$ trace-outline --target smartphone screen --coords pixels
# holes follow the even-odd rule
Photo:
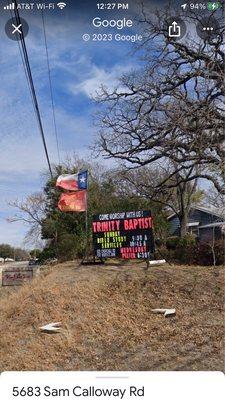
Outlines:
[[[223,370],[222,343],[223,328],[222,307],[225,217],[224,219],[224,2],[196,2],[141,0],[112,1],[84,0],[53,2],[20,2],[0,1],[0,141],[1,145],[0,168],[0,268],[2,275],[0,298],[4,321],[0,330],[3,339],[1,365],[2,371],[116,371],[200,371]],[[74,396],[82,395],[76,388]],[[89,392],[81,396],[95,395]]]

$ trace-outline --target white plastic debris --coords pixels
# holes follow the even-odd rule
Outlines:
[[[151,311],[158,314],[164,314],[165,317],[172,316],[176,314],[176,310],[174,309],[152,309]]]
[[[50,323],[46,325],[39,328],[42,332],[51,333],[55,333],[60,331],[61,327],[61,322],[57,322],[53,323]]]
[[[166,260],[164,259],[160,260],[153,260],[149,261],[149,264],[152,265],[156,265],[165,264],[166,262]]]

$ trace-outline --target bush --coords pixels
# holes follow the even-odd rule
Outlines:
[[[169,250],[175,250],[179,242],[180,238],[176,236],[172,236],[168,238],[166,242],[166,248]]]
[[[195,253],[196,249],[196,241],[195,236],[191,235],[192,234],[187,234],[186,236],[182,238],[177,237],[169,237],[166,242],[166,247],[168,251],[167,258],[170,261],[180,262],[182,263],[193,264],[194,262]]]
[[[162,245],[158,247],[156,247],[155,252],[156,259],[165,259],[167,261],[173,261],[174,259],[174,254],[173,250],[168,250],[168,248],[166,246]]]
[[[52,259],[56,257],[56,253],[54,248],[52,247],[46,247],[41,253],[39,256],[39,261],[42,265],[46,260],[51,259]]]
[[[175,259],[177,259],[179,262],[187,264],[191,264],[195,263],[196,249],[196,241],[195,236],[188,234],[182,238],[179,238],[179,240],[175,249],[174,253]]]
[[[186,234],[183,238],[179,238],[179,240],[178,245],[182,247],[183,245],[183,247],[188,246],[194,246],[196,243],[196,236],[192,234]]]
[[[212,243],[208,242],[200,242],[197,247],[196,256],[196,262],[200,265],[213,265],[214,263],[213,254]],[[215,254],[215,259],[216,265],[220,265],[224,263],[224,244],[223,240],[219,240],[215,242],[214,250]]]
[[[166,246],[161,246],[156,252],[157,258],[164,257],[168,261],[180,263],[185,264],[195,264],[208,266],[214,264],[213,256],[212,243],[208,242],[196,242],[195,236],[189,234],[182,238],[176,237],[171,237],[167,239]],[[214,248],[216,263],[216,265],[220,265],[224,263],[224,256],[225,252],[224,247],[224,240],[219,240],[215,242]]]

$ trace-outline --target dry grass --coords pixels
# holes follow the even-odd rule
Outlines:
[[[223,295],[224,281],[222,268],[215,269],[207,267],[163,266],[151,268],[147,273],[139,266],[123,266],[117,270],[116,266],[86,267],[78,267],[68,264],[55,267],[49,272],[36,279],[30,284],[18,289],[1,288],[0,312],[2,320],[0,330],[1,370],[223,370]],[[61,333],[53,335],[41,333],[38,328],[42,325],[54,321],[62,321],[63,329]],[[151,307],[174,307],[178,311],[175,317],[166,319],[161,315],[151,314]]]

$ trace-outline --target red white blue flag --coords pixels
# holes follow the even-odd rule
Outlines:
[[[58,187],[60,187],[66,190],[76,191],[81,190],[86,190],[87,188],[88,175],[88,171],[82,171],[76,174],[67,174],[61,175],[57,178],[56,185]]]

